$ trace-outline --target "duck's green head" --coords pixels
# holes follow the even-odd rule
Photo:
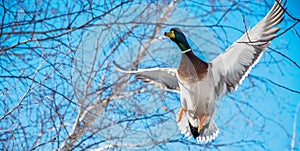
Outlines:
[[[170,32],[165,32],[164,35],[168,37],[174,42],[178,45],[182,52],[183,51],[190,49],[190,47],[187,41],[185,36],[179,28],[172,28],[171,27]]]

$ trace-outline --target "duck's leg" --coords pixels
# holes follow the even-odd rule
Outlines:
[[[204,122],[205,120],[208,116],[208,114],[204,114],[206,115],[203,115],[200,121],[198,128],[198,132],[200,132],[200,131],[203,127]]]
[[[181,106],[177,120],[179,123],[181,121],[183,112],[186,112],[186,109],[182,107]]]

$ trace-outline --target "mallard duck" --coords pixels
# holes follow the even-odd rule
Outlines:
[[[253,66],[258,62],[264,51],[271,43],[270,41],[276,37],[276,34],[280,28],[273,28],[283,20],[284,7],[285,3],[281,5],[281,1],[276,1],[270,11],[259,23],[246,33],[230,47],[210,62],[206,62],[197,57],[193,52],[183,32],[178,28],[171,28],[169,32],[165,32],[164,35],[172,40],[181,50],[182,54],[180,63],[178,68],[163,68],[139,69],[136,71],[127,71],[115,64],[119,71],[136,75],[137,78],[154,85],[162,89],[174,91],[180,93],[181,97],[181,107],[178,114],[177,122],[181,133],[190,138],[192,136],[199,142],[206,143],[215,139],[218,135],[219,131],[212,117],[214,113],[216,100],[227,94],[232,92],[238,88],[238,84],[241,84],[243,80],[249,73]]]

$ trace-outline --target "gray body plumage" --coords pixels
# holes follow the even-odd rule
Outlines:
[[[211,64],[209,64],[208,69],[207,75],[200,81],[194,82],[188,82],[181,79],[180,80],[180,76],[177,76],[179,85],[181,92],[181,106],[187,110],[186,113],[183,113],[182,120],[178,122],[178,126],[180,130],[190,137],[192,134],[196,138],[198,142],[207,142],[217,137],[219,131],[212,118],[212,116],[209,116],[207,120],[205,120],[204,126],[202,132],[198,133],[197,129],[199,126],[200,120],[203,115],[209,115],[213,115],[215,108],[215,103],[218,98],[217,94],[214,89],[214,84],[213,86],[214,80],[211,68]],[[196,129],[193,131],[188,129]]]

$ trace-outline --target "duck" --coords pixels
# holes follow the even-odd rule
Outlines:
[[[207,143],[215,140],[219,134],[219,130],[213,118],[216,106],[216,101],[229,93],[233,93],[247,76],[251,70],[259,60],[268,46],[270,45],[272,40],[276,37],[276,33],[281,29],[273,27],[282,22],[286,1],[282,5],[282,1],[276,0],[272,7],[265,17],[261,20],[251,29],[246,32],[241,38],[237,40],[228,48],[211,61],[207,62],[196,56],[190,46],[183,31],[178,28],[171,28],[170,31],[164,33],[164,36],[168,38],[176,44],[181,51],[181,59],[177,68],[161,68],[139,69],[132,71],[127,71],[114,62],[117,69],[121,72],[134,75],[139,79],[155,86],[161,89],[175,92],[180,94],[181,107],[177,116],[177,122],[178,128],[184,136],[189,138],[193,137],[200,143]]]

